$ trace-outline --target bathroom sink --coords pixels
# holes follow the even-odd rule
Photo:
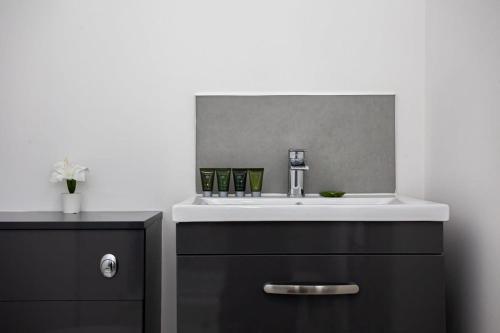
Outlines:
[[[196,205],[239,205],[270,206],[306,205],[380,205],[389,204],[397,200],[394,196],[375,196],[371,197],[361,196],[350,196],[339,198],[308,197],[300,198],[294,198],[274,196],[275,197],[257,197],[259,198],[249,197],[242,198],[232,197],[225,198],[211,197],[207,198],[201,197],[197,197],[194,202]]]
[[[449,209],[448,205],[391,194],[348,194],[341,198],[326,198],[315,195],[311,195],[301,198],[292,198],[280,194],[258,197],[230,197],[224,198],[195,196],[173,206],[172,216],[175,222],[232,221],[447,221],[449,217]]]

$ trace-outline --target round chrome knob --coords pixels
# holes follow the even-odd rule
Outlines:
[[[100,269],[103,276],[107,278],[111,278],[114,277],[117,271],[117,261],[116,257],[112,254],[106,254],[101,258],[100,265]]]

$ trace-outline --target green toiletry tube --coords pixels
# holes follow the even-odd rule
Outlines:
[[[213,187],[215,175],[215,169],[211,168],[200,168],[200,172],[201,182],[203,194],[204,197],[208,197],[212,196]]]
[[[219,197],[227,197],[228,195],[230,181],[231,169],[227,168],[217,168],[216,171],[217,180]]]
[[[245,195],[246,187],[247,169],[235,168],[232,169],[234,183],[235,193],[236,197],[244,197]]]
[[[262,188],[263,178],[264,169],[262,168],[253,168],[248,170],[249,174],[251,192],[253,197],[260,197]]]

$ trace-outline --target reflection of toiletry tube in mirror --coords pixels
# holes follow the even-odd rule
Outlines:
[[[225,168],[217,168],[216,171],[217,180],[219,197],[227,197],[228,195],[230,179],[231,169]]]
[[[235,195],[238,197],[244,197],[246,189],[246,187],[247,169],[235,168],[232,169],[234,183]]]
[[[200,173],[202,188],[204,198],[205,197],[210,197],[212,194],[213,186],[215,175],[215,169],[211,168],[200,168]]]
[[[253,169],[249,169],[250,189],[251,187],[252,196],[257,197],[261,196],[264,169],[262,168],[251,168]]]

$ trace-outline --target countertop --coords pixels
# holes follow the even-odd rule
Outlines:
[[[316,194],[309,194],[304,197],[296,198],[289,197],[285,194],[264,194],[260,197],[248,197],[240,198],[232,196],[225,198],[213,197],[207,198],[199,196],[195,196],[173,206],[171,219],[175,222],[220,222],[273,221],[277,222],[290,221],[371,221],[375,222],[400,221],[430,221],[443,222],[449,220],[449,205],[388,193],[371,193],[369,194],[346,194],[340,198],[324,198]]]
[[[147,228],[156,221],[162,219],[162,213],[158,211],[87,211],[76,214],[65,214],[61,212],[47,211],[26,211],[20,212],[2,211],[0,214],[0,230],[13,229],[143,229]]]

